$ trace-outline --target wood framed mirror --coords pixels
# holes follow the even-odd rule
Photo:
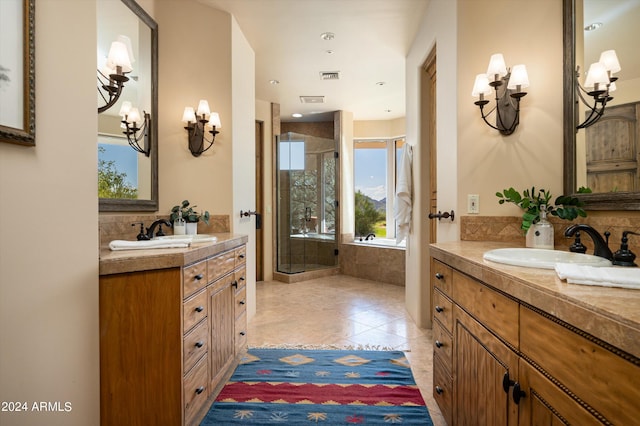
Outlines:
[[[111,42],[119,35],[126,35],[131,41],[131,48],[134,58],[133,69],[118,101],[114,106],[98,115],[98,133],[97,137],[99,188],[99,212],[158,211],[158,87],[158,25],[134,0],[122,0],[120,1],[97,1],[98,57],[105,57]],[[119,114],[121,106],[124,101],[129,101],[141,111],[150,112],[150,156],[136,152],[129,145],[120,127],[121,118]]]
[[[610,118],[619,106],[629,106],[640,103],[640,55],[634,46],[638,36],[637,16],[640,11],[640,0],[563,0],[564,71],[563,75],[564,97],[564,193],[574,195],[583,200],[588,210],[640,210],[640,190],[634,189],[640,187],[640,119],[636,118],[623,125],[603,125],[608,113]],[[576,131],[576,126],[584,120],[584,113],[575,90],[577,81],[576,66],[580,66],[580,74],[584,75],[589,63],[599,60],[593,58],[594,52],[605,49],[615,49],[622,67],[617,84],[617,91],[612,93],[614,100],[607,104],[603,118],[593,126]],[[594,19],[603,21],[603,31],[585,35],[584,28]],[[624,169],[624,177],[603,178],[597,175],[605,166],[610,168],[609,177]],[[579,187],[592,185],[598,188],[589,194],[576,194]],[[594,158],[593,153],[609,151],[605,158]],[[625,128],[626,135],[615,132],[615,128]],[[596,144],[598,139],[607,143],[606,147]],[[589,176],[589,167],[594,170],[593,176]],[[624,149],[618,148],[624,143]],[[629,21],[636,23],[629,25]]]

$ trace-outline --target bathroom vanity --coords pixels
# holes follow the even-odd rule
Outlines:
[[[99,290],[100,326],[100,415],[102,425],[189,425],[199,423],[217,390],[235,365],[237,358],[246,347],[246,236],[217,234],[217,242],[201,243],[185,249],[162,249],[118,251],[101,250]]]
[[[561,281],[555,271],[504,265],[483,260],[483,252],[508,246],[502,243],[459,241],[431,245],[431,285],[433,290],[434,382],[434,397],[449,425],[478,424],[504,425],[561,424],[635,424],[640,418],[640,386],[640,290],[574,285]]]

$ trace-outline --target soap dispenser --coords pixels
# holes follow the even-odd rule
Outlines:
[[[533,228],[533,248],[546,249],[554,249],[554,229],[552,224],[547,219],[547,206],[543,204],[544,205],[540,205],[540,220],[532,226]]]
[[[177,212],[176,213],[176,218],[173,223],[173,231],[174,235],[185,235],[186,233],[186,224],[184,220],[180,211],[179,211]]]

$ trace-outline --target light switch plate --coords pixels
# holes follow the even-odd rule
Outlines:
[[[472,214],[479,214],[479,195],[477,194],[468,194],[468,202],[467,213]]]

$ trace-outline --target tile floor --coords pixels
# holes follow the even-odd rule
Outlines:
[[[250,323],[248,341],[249,346],[289,345],[327,345],[348,346],[369,345],[404,350],[411,364],[413,373],[433,420],[434,426],[446,426],[445,422],[432,396],[432,331],[418,328],[404,308],[404,287],[370,281],[342,275],[338,275],[291,284],[272,281],[257,283],[257,313]]]

